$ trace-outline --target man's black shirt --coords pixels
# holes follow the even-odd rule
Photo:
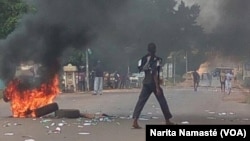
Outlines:
[[[142,62],[140,64],[139,62],[138,68],[140,72],[143,71],[144,71],[145,75],[143,82],[143,84],[150,84],[155,83],[154,78],[154,76],[157,72],[158,74],[158,78],[160,72],[162,59],[160,57],[154,56],[146,55],[142,57],[140,61]]]

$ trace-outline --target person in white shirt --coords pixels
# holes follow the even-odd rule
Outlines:
[[[229,70],[226,74],[226,79],[225,83],[227,95],[228,94],[232,93],[231,92],[232,86],[232,82],[233,76],[231,72]]]

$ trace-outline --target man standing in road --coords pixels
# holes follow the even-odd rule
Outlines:
[[[194,91],[197,91],[197,89],[199,85],[200,80],[200,76],[198,72],[195,70],[193,73],[193,77],[194,87]]]
[[[232,86],[232,82],[231,82],[233,78],[232,72],[228,71],[226,75],[226,79],[225,83],[227,95],[228,94],[232,93],[231,92]]]
[[[223,69],[220,73],[220,80],[221,88],[221,92],[225,92],[225,87],[226,75]]]
[[[212,74],[208,72],[207,75],[209,83],[209,87],[213,86],[212,85]]]
[[[101,61],[98,60],[97,64],[94,70],[95,71],[94,86],[94,91],[93,95],[97,95],[98,94],[102,95],[103,85],[103,77],[104,73],[103,68]]]
[[[143,81],[143,86],[134,110],[133,115],[133,119],[134,119],[132,127],[136,129],[140,129],[141,128],[138,123],[138,120],[142,110],[152,92],[154,93],[160,105],[162,111],[164,115],[166,124],[173,124],[170,120],[171,117],[172,119],[172,115],[169,109],[166,99],[164,95],[163,90],[160,86],[160,79],[159,75],[160,72],[162,59],[159,57],[155,56],[156,50],[156,45],[153,43],[149,43],[148,46],[148,54],[141,58],[138,63],[139,72],[144,71],[145,75],[145,77]]]

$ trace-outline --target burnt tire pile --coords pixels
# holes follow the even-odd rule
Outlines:
[[[49,104],[34,110],[34,112],[36,116],[37,117],[41,117],[49,114],[54,112],[55,113],[55,117],[58,118],[77,118],[81,117],[80,111],[77,109],[59,109],[59,107],[57,103],[52,103],[50,104]]]

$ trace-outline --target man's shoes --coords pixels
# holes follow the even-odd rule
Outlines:
[[[168,125],[175,125],[177,124],[170,121],[168,119],[165,124]]]
[[[132,129],[142,129],[142,127],[137,124],[133,124],[132,127]]]

